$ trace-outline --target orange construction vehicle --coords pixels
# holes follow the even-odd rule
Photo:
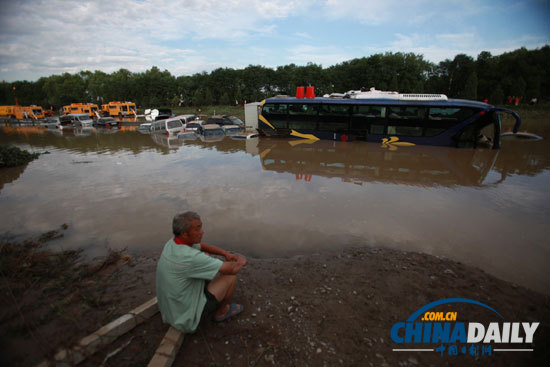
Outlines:
[[[29,119],[27,118],[36,119],[41,119],[45,117],[44,112],[41,106],[27,106],[14,105],[10,106],[0,106],[0,118],[23,119]]]
[[[72,104],[63,106],[63,115],[72,114],[88,114],[89,117],[93,118],[97,118],[99,114],[99,108],[97,104],[87,103],[70,103]]]
[[[32,106],[23,107],[25,112],[28,117],[35,119],[41,119],[45,118],[45,114],[43,109],[41,106],[31,105]]]
[[[13,118],[11,119],[19,118],[23,118],[23,106],[15,105],[16,106],[12,105],[8,106],[0,106],[0,117],[3,118]]]
[[[136,107],[135,103],[131,102],[126,102],[112,101],[107,104],[103,104],[101,109],[104,116],[118,117],[122,118],[123,117],[136,117],[137,115]]]

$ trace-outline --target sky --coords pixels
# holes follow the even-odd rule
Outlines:
[[[550,44],[550,0],[374,0],[95,0],[0,0],[0,79],[9,82],[17,80],[34,81],[43,76],[89,70],[99,70],[109,73],[125,68],[133,72],[142,72],[154,66],[178,76],[211,71],[217,68],[244,68],[250,64],[274,68],[288,64],[305,65],[310,62],[327,67],[349,60],[387,52],[410,52],[423,55],[426,60],[437,63],[461,53],[476,57],[482,50],[497,55],[523,47],[534,49]]]

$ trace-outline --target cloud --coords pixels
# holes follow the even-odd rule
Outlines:
[[[206,62],[206,56],[198,56],[206,50],[216,54],[216,48],[208,44],[209,40],[214,40],[239,43],[275,32],[275,27],[270,21],[286,17],[290,14],[298,14],[310,5],[311,1],[294,1],[272,0],[268,1],[236,0],[219,1],[213,0],[186,0],[182,1],[154,0],[139,1],[129,0],[108,1],[104,0],[79,2],[63,0],[37,1],[25,1],[18,2],[8,2],[0,16],[0,68],[9,72],[3,72],[2,78],[14,80],[33,68],[25,65],[34,65],[33,77],[55,73],[72,72],[84,69],[100,69],[108,72],[124,68],[142,72],[154,64],[164,68],[170,66],[177,71],[196,72],[206,65],[222,65],[215,62]],[[209,47],[196,47],[205,41]]]
[[[110,72],[123,68],[136,72],[144,71],[155,65],[178,75],[212,70],[218,67],[242,68],[251,63],[274,67],[290,62],[300,64],[311,62],[327,66],[357,57],[367,56],[371,53],[393,51],[421,53],[429,60],[436,62],[463,53],[474,55],[483,50],[508,50],[524,46],[531,48],[548,44],[548,31],[541,36],[540,28],[511,33],[516,40],[506,39],[508,34],[486,24],[498,13],[513,18],[516,13],[528,18],[525,12],[520,12],[509,3],[499,6],[492,4],[480,5],[472,0],[449,0],[442,2],[423,0],[403,3],[396,0],[377,1],[371,0],[179,0],[82,0],[22,0],[18,1],[3,1],[0,16],[0,78],[9,81],[27,79],[34,80],[41,76],[86,70],[99,70]],[[299,26],[307,22],[307,33]],[[487,22],[475,21],[484,18]]]
[[[451,0],[436,2],[429,0],[420,0],[405,2],[397,0],[387,0],[383,1],[373,0],[348,0],[344,1],[336,0],[326,0],[324,10],[327,17],[334,19],[354,19],[364,24],[373,25],[379,25],[387,23],[398,24],[421,24],[433,19],[462,17],[466,15],[471,15],[476,13],[482,11],[483,7],[475,4],[470,0]]]
[[[371,53],[391,51],[392,52],[408,52],[423,55],[425,59],[436,63],[449,58],[451,59],[458,54],[465,54],[475,58],[483,51],[487,51],[494,55],[499,55],[503,53],[512,51],[522,47],[527,47],[531,49],[542,47],[547,43],[540,37],[526,35],[516,39],[510,39],[503,41],[489,43],[476,33],[474,27],[472,32],[441,34],[434,36],[415,33],[406,35],[400,33],[396,33],[388,48],[368,48]]]

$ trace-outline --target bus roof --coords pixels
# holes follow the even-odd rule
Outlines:
[[[279,97],[267,98],[264,103],[316,104],[339,104],[362,105],[380,105],[403,106],[419,106],[442,107],[467,107],[485,109],[494,107],[483,102],[460,99],[437,100],[433,101],[411,100],[402,101],[404,100],[386,99],[382,98],[376,99],[332,98],[325,97],[307,98],[285,97],[277,96]]]

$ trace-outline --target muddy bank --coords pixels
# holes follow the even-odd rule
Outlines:
[[[208,323],[192,335],[187,335],[173,366],[324,366],[381,366],[472,365],[509,366],[546,365],[550,357],[550,304],[547,296],[497,279],[479,270],[448,260],[422,254],[383,249],[354,248],[341,252],[316,254],[285,259],[250,259],[249,265],[242,271],[234,300],[245,305],[245,312],[236,318],[220,324]],[[4,356],[4,363],[30,365],[53,353],[59,346],[67,346],[115,318],[154,296],[154,275],[157,258],[141,256],[127,262],[120,258],[86,281],[101,288],[100,302],[94,306],[78,301],[65,303],[66,311],[55,314],[46,324],[37,323],[33,312],[53,309],[46,299],[35,299],[35,305],[13,313],[11,317],[25,319],[25,323],[3,332],[2,349],[12,351]],[[535,334],[534,343],[527,345],[535,352],[513,353],[494,353],[490,356],[470,355],[442,356],[435,352],[393,352],[394,348],[413,348],[419,345],[392,343],[390,336],[391,327],[397,322],[404,321],[417,309],[438,299],[458,297],[472,299],[491,306],[502,315],[505,321],[541,322]],[[157,315],[83,362],[82,366],[96,366],[102,364],[108,354],[121,347],[121,351],[106,360],[104,366],[131,366],[147,364],[168,328]],[[481,307],[469,305],[450,305],[437,310],[458,312],[458,321],[487,323],[495,320],[494,314]],[[10,321],[3,315],[1,323],[3,331]],[[62,294],[72,294],[73,290],[66,289]]]
[[[50,251],[47,247],[47,243],[61,237],[67,228],[66,223],[59,229],[45,233],[36,238],[21,240],[3,238],[0,242],[0,290],[2,294],[0,301],[0,365],[32,365],[44,358],[52,356],[58,348],[71,346],[82,337],[102,326],[106,321],[117,317],[127,311],[136,300],[129,297],[120,297],[116,291],[119,284],[127,284],[126,274],[132,277],[132,281],[135,286],[139,284],[135,281],[138,267],[130,272],[124,272],[125,268],[133,265],[129,256],[121,252],[111,251],[104,257],[88,262],[83,262],[80,255],[81,251],[70,250],[59,252]],[[144,297],[152,295],[144,293]]]

